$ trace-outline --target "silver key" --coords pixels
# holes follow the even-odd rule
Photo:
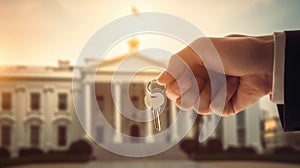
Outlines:
[[[161,129],[159,114],[164,108],[166,104],[165,87],[161,85],[157,84],[156,80],[152,80],[154,81],[149,82],[147,86],[148,93],[145,97],[145,103],[148,108],[150,108],[154,116],[154,126],[159,132]],[[151,87],[152,83],[153,84],[157,86],[155,88]]]
[[[162,110],[162,106],[163,106],[166,100],[165,101],[165,97],[163,93],[159,90],[154,89],[151,94],[150,96],[151,108],[152,113],[153,111],[154,119],[154,124],[155,128],[159,131],[161,130],[161,127],[159,115],[161,110]]]

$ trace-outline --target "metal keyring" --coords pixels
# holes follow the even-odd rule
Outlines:
[[[163,87],[162,91],[165,91],[166,90],[166,86],[164,85],[159,84],[155,78],[154,80],[152,80],[149,82],[148,83],[146,89],[147,87],[147,91],[150,95],[152,91],[150,88],[150,87],[153,83],[157,83],[156,84]]]

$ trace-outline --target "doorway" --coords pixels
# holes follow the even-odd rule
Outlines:
[[[140,142],[139,141],[139,138],[137,137],[140,137],[140,133],[139,126],[135,124],[133,124],[130,128],[130,130],[131,142],[136,143]]]

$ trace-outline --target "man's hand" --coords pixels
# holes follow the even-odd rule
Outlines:
[[[214,46],[218,53],[223,64],[226,77],[227,88],[226,89],[226,97],[225,106],[222,115],[227,115],[234,114],[253,104],[263,96],[271,92],[273,71],[273,36],[266,36],[254,37],[239,35],[231,35],[223,38],[210,38],[206,39],[202,38],[198,39],[188,46],[170,58],[167,70],[158,77],[158,82],[162,84],[166,84],[167,90],[167,95],[170,99],[175,101],[178,106],[184,109],[194,109],[201,114],[207,114],[212,111],[211,104],[211,100],[215,97],[211,93],[211,86],[208,71],[218,71],[213,67],[206,68],[206,63],[210,61],[210,65],[213,65],[214,58],[215,56],[209,54],[206,46],[209,39]],[[198,86],[197,92],[193,89],[190,72],[187,69],[191,70]],[[197,47],[198,52],[200,50],[201,57],[195,53],[192,47]],[[183,95],[189,98],[189,101],[180,101]],[[186,63],[180,63],[179,59]]]

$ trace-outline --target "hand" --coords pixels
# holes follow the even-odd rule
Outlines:
[[[163,72],[157,79],[159,83],[166,84],[166,92],[168,97],[172,100],[174,100],[179,107],[185,109],[193,109],[201,114],[208,114],[212,112],[213,108],[211,102],[215,95],[211,95],[211,83],[208,75],[208,71],[212,71],[218,73],[217,67],[211,66],[208,68],[205,66],[208,61],[212,66],[216,56],[207,50],[208,42],[210,41],[216,49],[223,64],[226,77],[226,82],[227,86],[226,91],[226,100],[222,115],[226,116],[227,115],[234,114],[244,109],[253,104],[266,94],[270,94],[272,89],[273,65],[273,36],[266,36],[254,37],[239,35],[231,35],[223,38],[199,38],[179,52],[171,57],[166,71]],[[199,86],[196,92],[194,88],[191,75],[196,79],[195,83]],[[192,48],[197,47],[197,51],[200,51],[201,57],[200,58]],[[181,101],[183,96],[189,97],[189,101]],[[189,73],[189,68],[192,73]]]

